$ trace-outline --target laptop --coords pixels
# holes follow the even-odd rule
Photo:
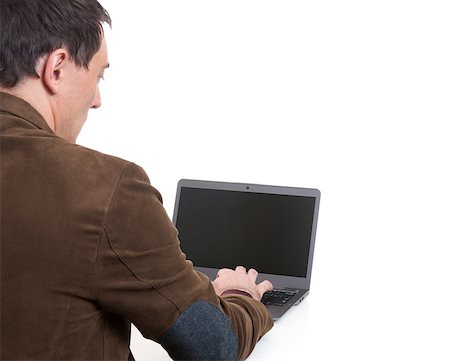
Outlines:
[[[259,273],[257,282],[267,279],[273,283],[274,291],[266,293],[262,300],[274,320],[278,319],[291,307],[300,303],[309,293],[320,198],[320,191],[315,189],[236,183],[181,179],[178,184],[175,202],[173,222],[179,231],[179,236],[182,250],[193,263],[196,269],[214,280],[219,269],[224,268],[233,269],[240,264],[248,269],[255,268]]]

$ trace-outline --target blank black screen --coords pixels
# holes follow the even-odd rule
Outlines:
[[[218,268],[234,268],[238,265],[243,265],[248,268],[254,268],[260,272],[291,276],[306,277],[315,203],[315,198],[298,196],[190,188],[181,188],[176,224],[180,234],[181,247],[188,259],[192,260],[195,266]]]

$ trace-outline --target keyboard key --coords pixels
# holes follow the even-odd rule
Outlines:
[[[261,302],[266,305],[284,306],[297,292],[295,291],[289,290],[275,290],[277,289],[264,293],[262,300],[261,301]]]

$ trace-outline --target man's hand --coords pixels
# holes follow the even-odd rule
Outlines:
[[[242,266],[237,266],[235,270],[225,268],[218,271],[216,279],[212,283],[213,286],[217,295],[221,295],[228,290],[237,290],[247,292],[256,300],[260,301],[264,293],[273,289],[273,286],[270,281],[266,280],[256,285],[256,280],[258,273],[255,269],[251,269],[247,272],[246,268]]]

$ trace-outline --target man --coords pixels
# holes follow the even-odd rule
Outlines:
[[[234,270],[222,269],[213,283],[195,271],[180,249],[177,231],[164,211],[160,194],[151,185],[143,170],[132,163],[87,149],[74,144],[90,109],[101,105],[98,83],[109,64],[102,24],[111,22],[108,14],[96,0],[0,0],[0,103],[1,195],[1,359],[58,359],[125,360],[132,357],[129,347],[131,321],[145,337],[159,342],[174,359],[245,359],[256,343],[272,326],[272,321],[260,300],[263,293],[272,288],[268,280],[256,285],[257,271],[239,266]]]

